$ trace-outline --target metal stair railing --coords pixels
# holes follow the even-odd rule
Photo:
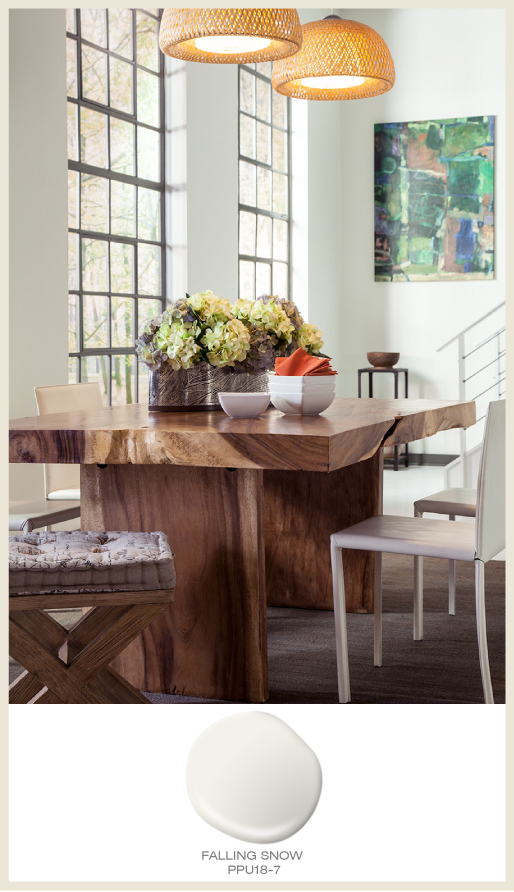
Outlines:
[[[483,322],[505,308],[505,300],[468,326],[440,347],[436,352],[440,352],[452,344],[456,343],[458,352],[459,400],[479,400],[496,389],[496,394],[491,394],[491,398],[501,399],[505,397],[506,372],[505,367],[505,325],[504,321],[491,333],[467,349],[467,338],[475,338]],[[450,470],[460,466],[462,486],[471,486],[468,462],[469,457],[476,452],[477,446],[467,450],[467,429],[459,430],[460,444],[458,459],[448,465],[445,473],[447,486]],[[476,424],[472,430],[476,432],[476,425],[485,420],[486,410],[479,406]],[[470,393],[472,383],[480,392]],[[486,373],[485,380],[479,377],[482,373]]]

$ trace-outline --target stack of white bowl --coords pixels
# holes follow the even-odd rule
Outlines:
[[[319,376],[292,376],[270,375],[269,381],[271,401],[274,406],[285,414],[306,415],[316,415],[328,408],[335,398],[335,375]]]

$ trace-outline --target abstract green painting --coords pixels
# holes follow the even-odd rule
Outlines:
[[[405,123],[375,124],[375,181],[375,281],[400,281],[481,280],[494,278],[494,116],[478,116]]]

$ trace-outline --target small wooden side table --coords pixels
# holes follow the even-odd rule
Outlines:
[[[399,374],[404,373],[404,384],[405,398],[408,398],[408,369],[397,367],[369,367],[358,369],[358,397],[362,399],[362,373],[368,373],[368,398],[373,398],[373,373],[392,373],[394,376],[394,398],[399,399]],[[399,450],[398,446],[394,446],[394,469],[396,472],[399,468],[399,462],[402,458],[405,467],[409,467],[408,454],[408,444],[405,444],[405,451],[402,455]]]

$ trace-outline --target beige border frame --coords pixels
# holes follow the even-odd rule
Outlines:
[[[53,892],[60,890],[173,890],[227,890],[227,882],[143,882],[8,882],[8,704],[5,692],[0,717],[0,753],[2,769],[0,775],[0,890],[47,890]],[[507,846],[506,882],[481,883],[463,882],[401,882],[372,882],[251,882],[231,883],[229,889],[308,890],[386,890],[397,892],[401,890],[467,890],[481,892],[488,890],[514,890],[514,846]],[[353,0],[351,8],[428,8],[445,10],[450,4],[452,8],[472,9],[483,8],[486,13],[489,8],[506,9],[505,35],[507,47],[514,45],[514,10],[508,2],[487,4],[484,0],[454,0],[449,4],[443,0],[419,2],[415,0],[397,0],[394,4],[378,0],[371,2]],[[507,784],[506,839],[514,840],[514,709],[507,706],[507,751],[510,755],[507,760]],[[9,7],[2,5],[0,15],[3,50],[0,61],[2,74],[0,81],[4,97],[3,106],[8,107],[8,28]],[[514,145],[514,126],[510,115],[514,78],[514,53],[506,52],[507,92],[507,112],[506,121],[507,145]],[[3,491],[7,492],[7,442],[5,436],[2,440],[0,471]],[[507,287],[507,343],[510,352],[514,346],[514,335],[510,326],[510,310],[513,299],[512,286]],[[514,608],[507,605],[507,651],[509,644],[514,650]],[[7,212],[3,214],[2,238],[3,270],[8,268],[7,238],[8,234]],[[11,8],[50,8],[49,0],[30,0],[30,3],[11,2]],[[513,548],[508,546],[507,592],[512,592],[514,587],[514,572],[510,564]],[[507,655],[507,688],[509,692],[514,689],[514,660]],[[0,615],[1,640],[7,653],[7,608]],[[507,492],[514,500],[514,471],[512,461],[507,468]],[[507,515],[507,542],[514,543],[514,511]],[[507,409],[507,435],[514,441],[514,411]],[[4,172],[8,170],[8,155],[7,142],[4,138],[0,144]],[[507,176],[507,198],[514,204],[514,181]],[[4,389],[0,398],[6,427],[8,419],[7,400]],[[4,320],[8,314],[7,286],[3,290],[2,304]],[[302,7],[327,9],[319,0],[311,0]],[[507,218],[507,245],[509,235],[513,235],[514,226]],[[4,551],[3,564],[5,581],[7,571]],[[78,6],[91,4],[78,2]],[[124,4],[107,4],[120,7]]]

